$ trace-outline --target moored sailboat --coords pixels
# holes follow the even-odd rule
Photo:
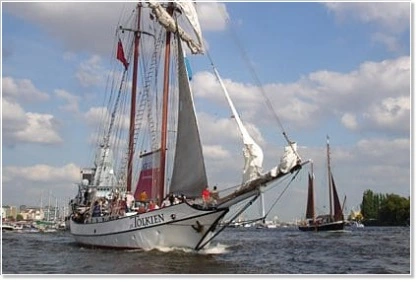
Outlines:
[[[311,163],[311,171],[308,175],[308,192],[306,214],[305,220],[298,226],[299,230],[304,231],[334,231],[343,230],[345,223],[343,213],[343,209],[341,206],[338,195],[335,183],[334,178],[331,171],[330,156],[330,149],[329,140],[327,136],[327,170],[329,189],[329,206],[330,210],[329,214],[317,215],[317,217],[315,213],[314,188],[314,184],[313,163]]]
[[[261,187],[296,172],[305,164],[296,152],[296,143],[290,142],[277,166],[266,172],[262,171],[262,151],[247,134],[242,123],[237,121],[243,135],[245,164],[242,183],[232,192],[221,197],[214,204],[201,201],[201,192],[208,184],[198,125],[190,83],[190,78],[183,43],[187,46],[192,54],[201,54],[203,50],[200,26],[193,1],[177,1],[165,3],[154,1],[145,1],[138,4],[135,10],[134,27],[121,27],[119,36],[129,34],[132,42],[131,54],[133,61],[125,57],[122,39],[118,39],[117,59],[123,63],[123,74],[109,106],[110,115],[102,129],[103,133],[93,167],[81,170],[82,178],[77,195],[71,202],[70,232],[79,244],[100,247],[151,249],[161,247],[182,247],[200,250],[209,244],[225,227],[217,224],[231,213],[231,207],[246,200],[253,201],[259,197]],[[128,107],[121,102],[129,100],[129,130],[123,128],[124,109]],[[123,95],[122,89],[130,89],[130,99]],[[132,70],[132,84],[128,84],[127,73]],[[182,23],[187,23],[193,33],[187,33]],[[231,217],[235,218],[246,209],[247,205]],[[226,95],[230,106],[234,109],[232,102]],[[170,132],[176,132],[169,142]],[[128,140],[125,146],[121,135]],[[215,73],[221,82],[216,68]]]

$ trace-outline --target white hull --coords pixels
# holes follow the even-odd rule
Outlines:
[[[179,247],[190,248],[198,250],[205,246],[214,236],[213,232],[218,222],[228,211],[228,209],[206,210],[196,209],[185,203],[158,209],[150,212],[121,217],[112,219],[108,217],[93,217],[86,223],[78,223],[73,220],[70,221],[70,232],[78,243],[84,245],[102,247],[130,249],[143,249],[147,250],[160,247]]]

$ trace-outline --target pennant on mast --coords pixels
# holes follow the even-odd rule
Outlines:
[[[126,59],[125,56],[122,43],[120,39],[119,38],[117,49],[117,59],[122,62],[126,71],[128,68],[129,64]]]

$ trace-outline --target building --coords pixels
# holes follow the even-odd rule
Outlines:
[[[5,220],[11,218],[16,219],[16,217],[18,213],[17,207],[16,206],[12,206],[4,205],[6,206],[2,206],[2,220]]]

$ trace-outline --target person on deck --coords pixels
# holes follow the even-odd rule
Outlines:
[[[204,187],[206,188],[202,191],[202,195],[203,205],[204,207],[208,207],[207,206],[210,201],[210,192],[208,188],[209,187]]]
[[[127,212],[132,211],[135,199],[131,192],[129,190],[126,195],[126,200],[127,208]]]
[[[211,191],[212,204],[216,205],[218,200],[219,200],[219,194],[217,190],[217,187],[216,184],[213,188],[212,193]]]
[[[150,200],[148,207],[148,211],[151,211],[159,208],[159,206],[152,200]]]
[[[139,197],[139,201],[143,202],[147,202],[148,200],[148,196],[145,190],[141,192]]]
[[[173,193],[170,193],[169,195],[169,199],[170,205],[174,205],[175,201],[175,197]]]
[[[169,199],[169,196],[167,196],[162,203],[161,207],[166,207],[171,205],[171,203]]]
[[[126,200],[120,200],[119,203],[119,207],[118,205],[119,210],[119,214],[120,216],[124,216],[127,210]]]
[[[95,201],[94,204],[92,213],[92,217],[100,217],[101,215],[101,207],[98,201]]]

